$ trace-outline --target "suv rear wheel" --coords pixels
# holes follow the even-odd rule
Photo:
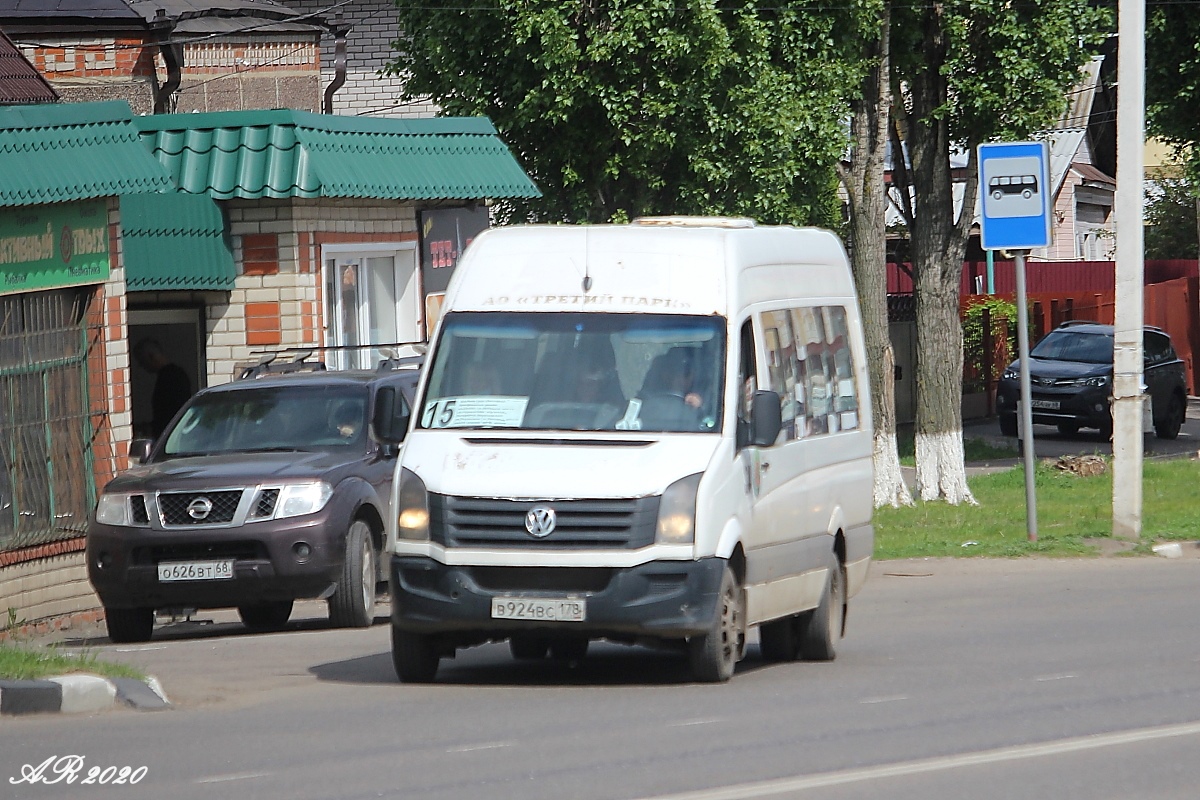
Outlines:
[[[1173,440],[1178,437],[1186,412],[1185,405],[1178,394],[1172,394],[1168,407],[1168,412],[1162,421],[1155,421],[1155,434],[1160,439]]]
[[[330,621],[334,627],[369,627],[374,619],[376,592],[376,555],[369,525],[364,520],[356,520],[351,526],[347,536],[342,576],[334,593],[328,601]]]
[[[240,618],[245,626],[254,631],[277,631],[283,629],[286,625],[293,609],[294,600],[267,602],[244,606],[239,606],[237,610]]]

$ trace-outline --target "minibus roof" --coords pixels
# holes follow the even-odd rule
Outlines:
[[[625,225],[533,225],[493,228],[479,235],[467,249],[456,267],[442,310],[609,311],[619,313],[678,313],[728,316],[736,307],[774,297],[849,297],[855,293],[844,247],[834,234],[824,229],[758,225],[746,218],[658,217],[641,219]]]

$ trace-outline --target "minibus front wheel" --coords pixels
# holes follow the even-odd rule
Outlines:
[[[725,682],[732,677],[736,664],[741,657],[745,639],[745,594],[730,566],[726,565],[723,572],[718,596],[711,625],[705,633],[691,637],[688,641],[689,659],[694,677],[701,682]]]
[[[402,683],[429,683],[434,680],[439,666],[440,656],[432,636],[423,634],[400,630],[393,624],[391,628],[393,666],[398,678]]]

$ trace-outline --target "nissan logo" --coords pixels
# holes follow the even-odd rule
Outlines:
[[[556,529],[556,513],[553,508],[545,506],[535,506],[528,511],[525,517],[525,527],[529,534],[537,538],[543,538],[549,535]]]
[[[187,513],[193,519],[198,521],[206,519],[212,511],[213,505],[211,501],[206,497],[198,497],[191,502],[187,507]]]

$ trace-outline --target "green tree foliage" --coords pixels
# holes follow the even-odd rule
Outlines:
[[[833,166],[846,147],[845,99],[859,79],[857,31],[870,20],[863,10],[879,0],[856,0],[832,10],[821,1],[793,3],[699,0],[464,0],[444,6],[398,1],[398,22],[405,34],[390,70],[408,77],[405,99],[429,97],[448,115],[488,115],[543,193],[543,198],[511,209],[515,219],[601,223],[648,214],[740,214],[771,223],[836,224],[840,216]]]
[[[1187,179],[1164,177],[1147,184],[1144,242],[1145,257],[1149,259],[1196,259],[1198,251],[1197,199],[1194,193],[1194,185]]]
[[[964,357],[963,391],[983,391],[992,385],[1012,360],[1017,349],[1017,308],[1014,303],[995,296],[980,296],[965,309],[963,325]]]
[[[1175,145],[1193,180],[1200,179],[1200,117],[1197,111],[1200,107],[1200,3],[1195,0],[1179,0],[1178,2],[1147,4],[1146,82],[1145,95],[1148,132],[1158,136]]]

